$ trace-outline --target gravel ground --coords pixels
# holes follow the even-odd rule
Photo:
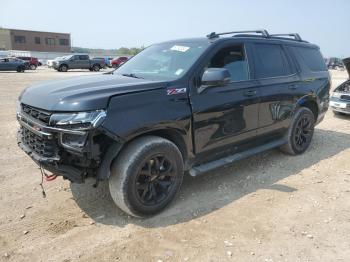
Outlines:
[[[22,73],[0,72],[0,137],[1,141],[0,156],[0,261],[190,261],[350,261],[350,117],[336,117],[329,110],[324,121],[317,127],[311,147],[304,155],[292,157],[284,155],[277,150],[272,150],[244,160],[199,178],[186,177],[180,194],[170,207],[158,216],[143,220],[128,217],[115,207],[104,182],[98,189],[92,188],[93,180],[83,185],[75,185],[61,179],[45,183],[47,198],[42,198],[40,187],[40,177],[38,167],[17,147],[16,138],[17,124],[15,118],[16,99],[23,88],[38,81],[95,73],[79,71],[60,73],[46,68]],[[348,75],[344,72],[333,72],[333,87],[345,80]]]

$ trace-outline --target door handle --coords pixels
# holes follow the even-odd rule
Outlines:
[[[295,85],[289,85],[289,87],[288,88],[292,90],[298,89],[297,88],[297,86]]]
[[[256,95],[257,91],[255,90],[250,90],[246,92],[245,91],[244,95],[249,97],[252,96]]]

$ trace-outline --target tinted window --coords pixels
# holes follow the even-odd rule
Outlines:
[[[299,63],[299,64],[303,64],[307,66],[311,71],[327,71],[327,68],[324,60],[319,50],[315,48],[299,47],[292,47],[293,50],[296,56]]]
[[[291,73],[290,65],[288,63],[287,58],[281,45],[267,44],[255,44],[255,66],[256,78],[263,78],[283,76],[290,75]]]
[[[243,46],[239,45],[240,46],[233,46],[224,48],[217,52],[211,60],[209,64],[206,68],[226,68],[230,73],[231,77],[231,81],[241,81],[248,80],[249,78],[248,64],[246,59]]]
[[[80,55],[79,58],[81,60],[87,60],[90,58],[86,55]]]

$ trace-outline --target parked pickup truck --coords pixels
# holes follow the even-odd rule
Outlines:
[[[139,217],[150,216],[164,209],[176,195],[182,183],[184,174],[188,174],[194,177],[241,159],[276,147],[285,153],[292,155],[302,154],[308,149],[313,137],[315,125],[322,121],[328,109],[329,102],[330,76],[318,46],[302,40],[298,34],[271,35],[265,30],[243,32],[212,33],[202,38],[176,40],[152,45],[112,72],[90,76],[83,76],[33,85],[24,90],[19,97],[17,117],[21,127],[18,133],[18,144],[41,168],[41,174],[49,180],[59,175],[76,183],[83,183],[88,176],[96,179],[96,186],[100,180],[108,180],[111,196],[115,203],[128,214]],[[298,162],[300,158],[289,159]]]
[[[52,63],[52,67],[58,71],[61,72],[66,72],[70,69],[88,69],[91,71],[98,71],[106,66],[104,60],[98,59],[90,59],[88,55],[69,55],[71,56],[66,56],[58,60],[54,60]]]

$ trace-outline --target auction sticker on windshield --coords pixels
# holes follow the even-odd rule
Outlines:
[[[186,46],[185,46],[173,45],[175,46],[171,47],[171,50],[175,51],[184,52],[185,52],[189,49],[191,48]]]

